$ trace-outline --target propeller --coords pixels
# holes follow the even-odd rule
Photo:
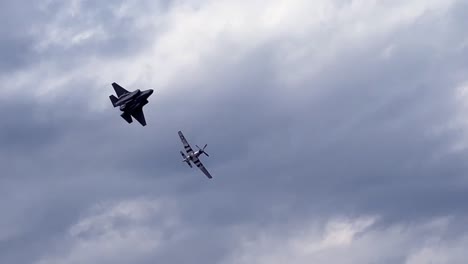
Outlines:
[[[201,152],[202,153],[206,155],[208,158],[209,156],[210,155],[205,152],[205,148],[206,148],[208,144],[204,144],[206,145],[202,148],[200,148],[197,144],[196,146]]]

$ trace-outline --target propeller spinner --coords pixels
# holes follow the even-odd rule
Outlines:
[[[209,156],[209,154],[205,152],[205,148],[206,148],[208,144],[204,144],[206,145],[202,148],[200,148],[197,144],[196,146],[200,151],[200,153],[202,153],[206,155],[208,158]]]

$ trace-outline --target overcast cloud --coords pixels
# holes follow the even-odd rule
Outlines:
[[[0,109],[3,115],[0,133],[0,209],[0,263],[30,264],[209,263],[231,264],[330,263],[465,263],[467,258],[468,180],[467,150],[468,144],[468,33],[468,2],[461,0],[374,1],[370,0],[300,0],[242,1],[224,0],[174,1],[118,0],[105,3],[82,0],[42,0],[31,2],[4,0],[0,4]],[[108,99],[113,81],[131,90],[151,88],[155,91],[144,111],[149,125],[126,124]],[[183,130],[191,145],[209,143],[203,162],[215,178],[211,180],[180,162],[178,130]]]

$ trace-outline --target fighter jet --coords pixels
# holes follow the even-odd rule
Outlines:
[[[196,145],[198,149],[195,153],[185,138],[181,131],[178,131],[178,134],[183,144],[185,149],[186,155],[181,150],[180,152],[183,158],[183,162],[186,162],[192,169],[192,166],[190,162],[193,162],[209,179],[213,178],[201,162],[199,158],[200,154],[205,154],[208,158],[209,156],[205,151],[206,146],[207,148],[207,144],[202,148],[201,148]]]
[[[115,91],[117,96],[111,95],[109,97],[114,107],[119,107],[122,112],[121,117],[129,123],[133,123],[132,117],[136,119],[142,126],[146,126],[146,122],[143,111],[143,106],[148,103],[148,98],[152,95],[153,91],[152,89],[141,91],[138,89],[132,92],[130,92],[125,89],[118,84],[114,82],[112,85]]]

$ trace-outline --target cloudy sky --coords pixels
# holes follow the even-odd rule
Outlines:
[[[4,0],[0,2],[0,110],[3,115],[0,132],[0,263],[31,264],[86,264],[167,263],[265,264],[438,263],[466,263],[468,242],[468,206],[468,120],[468,2],[464,0],[271,0],[267,1],[201,0],[116,0],[104,2],[85,0],[52,0],[24,1]],[[151,88],[155,91],[145,109],[148,126],[125,123],[109,100],[114,80],[130,90]],[[209,143],[203,162],[215,178],[210,180],[181,162],[178,130],[182,130],[193,145]]]

